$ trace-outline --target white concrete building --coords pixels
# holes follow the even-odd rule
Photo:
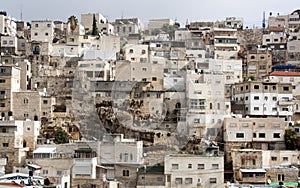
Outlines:
[[[13,21],[11,17],[6,15],[8,14],[5,12],[1,12],[0,15],[0,34],[12,36],[15,36],[16,34],[17,25],[16,25],[15,21]]]
[[[39,21],[32,21],[31,24],[31,41],[49,42],[51,44],[54,37],[54,27],[55,27],[53,22],[52,21],[44,20],[46,21],[43,20]]]
[[[214,44],[214,58],[217,59],[237,59],[237,54],[239,50],[239,47],[237,39],[237,29],[225,28],[213,28],[212,33],[213,31],[214,37],[213,36]]]
[[[288,121],[292,121],[293,111],[293,106],[294,102],[292,101],[293,97],[293,91],[291,83],[274,83],[270,82],[248,81],[250,82],[237,83],[233,86],[235,87],[233,97],[235,104],[243,106],[241,110],[235,113],[242,114],[252,116],[269,116],[284,117]]]

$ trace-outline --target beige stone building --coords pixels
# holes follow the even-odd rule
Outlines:
[[[7,173],[11,173],[14,165],[15,166],[24,164],[26,156],[26,152],[28,151],[28,148],[23,145],[24,142],[23,137],[23,121],[8,120],[0,121],[0,128],[1,132],[0,143],[1,143],[0,148],[0,154],[1,158],[6,158],[7,162],[6,166],[5,167],[5,172]]]
[[[224,165],[223,156],[211,156],[191,155],[178,155],[167,155],[164,160],[165,170],[164,172],[166,176],[166,187],[184,187],[188,188],[197,187],[222,187],[224,184]]]
[[[25,120],[27,119],[34,120],[35,116],[40,117],[41,117],[41,110],[42,100],[40,95],[39,92],[33,91],[21,91],[19,92],[13,92],[13,99],[12,110],[14,114],[15,115],[13,115],[16,120]]]
[[[224,118],[223,138],[225,143],[225,150],[229,152],[234,148],[253,148],[267,150],[277,150],[285,148],[284,137],[286,123],[283,118],[272,118]]]
[[[245,69],[243,77],[247,80],[248,80],[250,76],[252,78],[253,76],[255,80],[261,80],[265,75],[269,74],[272,70],[271,71],[272,61],[272,55],[271,51],[265,50],[256,50],[254,51],[247,51],[247,58],[245,62],[244,63],[244,69]]]

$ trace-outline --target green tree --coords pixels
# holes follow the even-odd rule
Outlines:
[[[66,133],[63,129],[59,127],[59,128],[56,129],[54,136],[54,142],[57,144],[68,143],[69,141],[69,137],[68,133]]]
[[[284,134],[286,149],[289,150],[295,150],[297,147],[297,136],[295,131],[291,129],[286,129],[285,132],[285,136]]]
[[[171,25],[167,24],[164,24],[162,28],[162,31],[164,31],[169,34],[170,38],[170,39],[174,39],[175,37],[175,31],[179,29],[178,28],[181,26],[178,24]]]
[[[98,35],[99,34],[97,26],[97,21],[94,13],[93,18],[92,32],[91,34],[94,36]]]
[[[77,20],[76,16],[73,15],[68,18],[68,23],[70,23],[70,27],[72,33],[73,32],[77,26],[78,22],[78,18]]]

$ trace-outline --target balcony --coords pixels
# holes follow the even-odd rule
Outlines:
[[[294,105],[295,102],[292,100],[279,100],[278,103],[279,106],[283,106]]]

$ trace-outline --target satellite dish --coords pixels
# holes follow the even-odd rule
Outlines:
[[[268,184],[271,184],[271,180],[269,178],[267,181]]]

